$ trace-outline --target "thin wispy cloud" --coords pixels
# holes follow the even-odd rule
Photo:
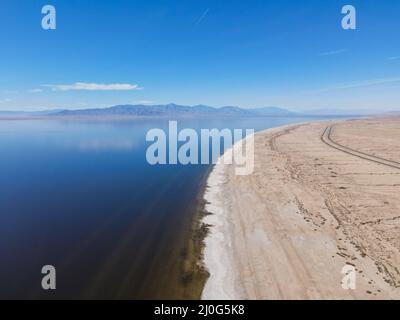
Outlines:
[[[43,92],[43,89],[35,88],[37,89],[33,89],[27,91],[30,93],[38,93]]]
[[[90,105],[86,102],[79,102],[75,104],[80,107],[84,107]]]
[[[54,85],[56,84],[43,85],[44,87],[48,87],[55,91],[70,91],[74,90],[93,91],[128,91],[139,90],[141,89],[138,85],[134,84],[115,83],[111,84],[88,83],[81,82],[77,82],[72,84],[68,84]]]
[[[211,9],[207,8],[200,17],[197,21],[195,25],[196,25],[196,27],[205,19],[208,14],[210,10]]]
[[[0,104],[2,104],[12,102],[12,99],[7,98],[5,99],[0,100]]]
[[[386,84],[389,84],[396,83],[400,82],[400,77],[394,77],[392,78],[386,78],[372,79],[347,83],[318,90],[318,92],[324,92],[340,90],[352,89],[357,88],[361,88],[375,86]]]
[[[7,89],[0,91],[5,94],[16,94],[19,92],[16,90],[10,90]]]
[[[156,103],[155,101],[149,100],[138,100],[140,101],[135,101],[134,104],[145,105],[151,105]]]
[[[388,57],[387,60],[399,60],[400,58],[400,56],[391,56],[393,57]]]
[[[321,56],[328,56],[341,54],[346,53],[350,51],[349,49],[341,49],[337,50],[331,51],[319,53],[318,55]]]

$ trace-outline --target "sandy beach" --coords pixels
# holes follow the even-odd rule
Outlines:
[[[255,168],[253,174],[246,176],[236,176],[233,165],[217,164],[208,178],[208,185],[205,193],[206,209],[210,214],[204,218],[204,223],[210,225],[210,231],[205,240],[204,263],[211,274],[202,293],[202,299],[400,299],[400,118],[324,122],[287,126],[268,130],[255,134]],[[346,265],[355,267],[356,288],[347,290],[342,288],[343,269]]]

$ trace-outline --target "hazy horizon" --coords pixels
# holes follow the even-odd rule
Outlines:
[[[8,109],[0,110],[0,115],[3,113],[41,113],[63,111],[67,110],[72,111],[104,109],[112,108],[118,106],[133,106],[131,107],[139,106],[154,107],[158,106],[175,105],[182,107],[189,107],[204,106],[219,109],[226,107],[237,107],[244,110],[265,109],[280,109],[283,111],[287,111],[296,114],[319,114],[323,115],[330,114],[342,114],[340,115],[353,114],[367,115],[370,114],[381,114],[400,111],[400,109],[378,110],[362,108],[358,108],[354,109],[350,108],[318,108],[299,110],[295,110],[278,106],[248,106],[246,107],[233,105],[231,106],[217,106],[201,104],[189,105],[178,104],[173,102],[168,103],[152,104],[141,103],[135,104],[124,104],[104,106],[80,107],[71,108],[65,107],[44,109],[46,108],[25,108],[16,110]]]

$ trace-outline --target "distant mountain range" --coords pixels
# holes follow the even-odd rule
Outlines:
[[[173,117],[196,116],[255,116],[278,117],[332,116],[338,117],[341,116],[345,117],[367,115],[367,113],[361,112],[350,112],[352,111],[342,112],[333,110],[317,110],[310,112],[293,112],[282,108],[276,107],[252,108],[248,109],[232,106],[226,106],[218,108],[205,105],[185,106],[171,103],[164,105],[118,105],[106,108],[98,108],[71,110],[54,110],[48,111],[26,112],[0,111],[0,117],[5,118],[43,117],[123,117]]]
[[[204,115],[247,116],[255,115],[276,116],[284,116],[293,115],[294,113],[284,109],[273,107],[269,107],[257,109],[247,109],[231,106],[227,106],[219,108],[203,105],[188,106],[173,104],[169,104],[165,105],[119,105],[101,109],[65,110],[56,113],[57,116],[139,116],[181,116]]]
[[[242,116],[294,116],[296,113],[281,108],[271,107],[247,109],[231,106],[227,106],[219,108],[203,105],[187,106],[174,104],[170,104],[162,105],[118,105],[106,108],[98,108],[71,110],[57,110],[33,112],[24,112],[0,111],[0,117],[68,117],[83,116],[87,117],[92,116],[102,117],[111,116],[158,116],[182,116],[205,115]]]

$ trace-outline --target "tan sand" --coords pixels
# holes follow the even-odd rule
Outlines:
[[[204,261],[211,275],[203,291],[203,299],[400,299],[400,169],[379,163],[373,160],[400,161],[400,119],[375,119],[337,122],[329,135],[333,145],[328,145],[322,137],[326,128],[335,122],[325,122],[291,126],[264,131],[255,135],[255,172],[248,176],[236,176],[232,165],[216,165],[209,178],[205,197],[208,202],[207,208],[212,214],[205,218],[205,222],[211,225],[209,236],[205,240]],[[346,290],[342,288],[342,268],[346,265],[354,265],[356,272],[356,290]],[[368,160],[353,154],[345,150],[355,150],[367,155]],[[335,144],[350,148],[342,150],[335,148]]]

